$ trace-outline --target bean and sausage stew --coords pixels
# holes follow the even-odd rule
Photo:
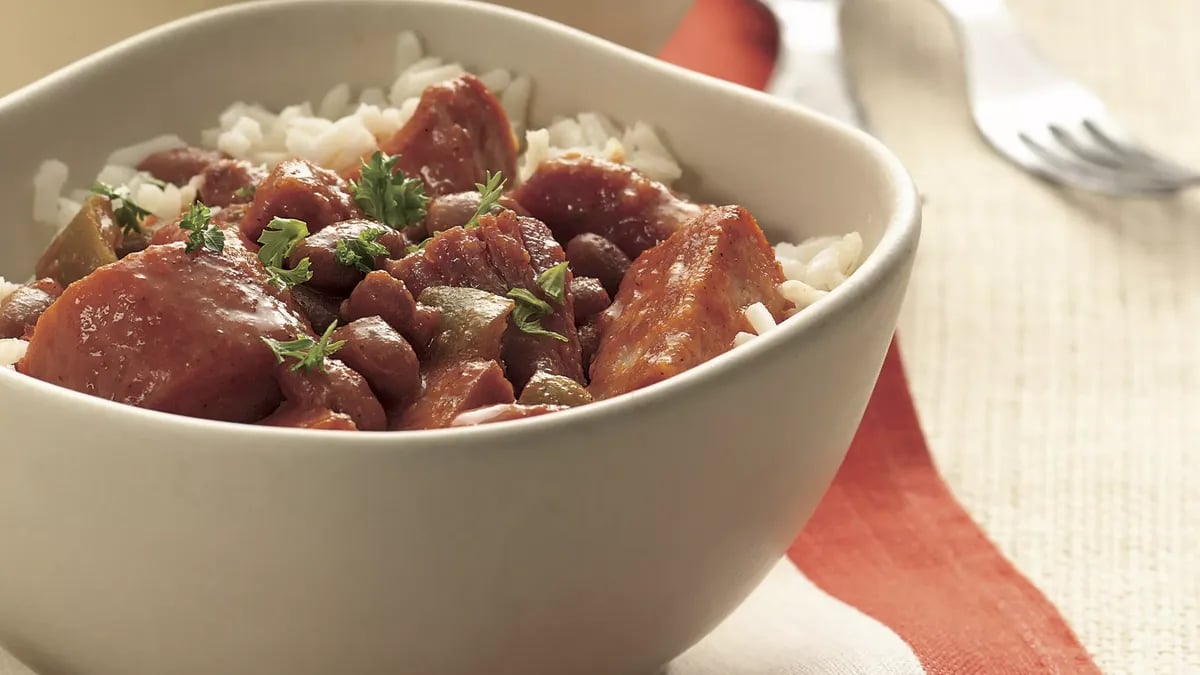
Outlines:
[[[412,118],[352,171],[337,172],[294,158],[268,169],[192,146],[156,153],[138,166],[162,182],[180,185],[202,175],[197,201],[173,222],[161,222],[124,195],[99,186],[38,260],[35,279],[0,302],[0,337],[21,337],[30,344],[15,368],[22,374],[80,392],[144,408],[208,419],[277,426],[365,431],[443,428],[530,417],[610,398],[669,378],[731,349],[735,334],[747,329],[743,309],[760,302],[780,321],[792,306],[776,289],[785,278],[759,226],[745,208],[695,203],[628,167],[595,158],[566,156],[544,161],[521,185],[514,185],[518,147],[508,120],[494,96],[472,75],[427,87]]]

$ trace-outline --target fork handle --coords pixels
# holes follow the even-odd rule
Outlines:
[[[973,88],[976,82],[986,81],[994,89],[1018,91],[1040,81],[1049,84],[1061,81],[1062,77],[1026,38],[1015,17],[1004,0],[935,0],[954,23],[963,50],[968,86]]]

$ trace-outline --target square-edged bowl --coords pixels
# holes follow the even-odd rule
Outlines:
[[[325,675],[329,673],[451,675],[641,675],[652,673],[702,637],[752,591],[802,527],[831,481],[861,418],[895,326],[919,236],[916,190],[896,158],[871,137],[750,90],[703,77],[540,18],[495,6],[449,0],[287,0],[227,7],[169,24],[98,53],[0,100],[1,196],[6,205],[0,275],[24,279],[48,237],[24,217],[32,200],[32,175],[44,158],[61,158],[82,175],[94,175],[111,149],[169,131],[194,140],[232,100],[260,101],[271,108],[318,97],[337,81],[373,87],[389,80],[395,35],[413,29],[432,53],[481,69],[501,66],[533,77],[530,122],[591,110],[654,124],[686,170],[681,188],[710,202],[745,204],[775,241],[859,230],[867,251],[862,266],[835,292],[748,344],[659,385],[555,415],[477,428],[369,434],[273,429],[189,419],[115,404],[0,370],[0,643],[43,675]]]

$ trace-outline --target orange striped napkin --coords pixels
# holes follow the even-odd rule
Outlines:
[[[848,456],[823,503],[782,562],[748,601],[709,637],[670,667],[673,675],[918,673],[973,674],[1018,673],[1095,673],[1100,672],[1055,608],[991,543],[954,498],[936,471],[920,428],[898,350],[894,343]],[[694,8],[660,56],[667,61],[758,89],[766,83],[774,58],[776,35],[773,19],[753,0],[696,0]]]

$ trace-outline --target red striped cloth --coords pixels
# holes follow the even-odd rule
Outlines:
[[[863,421],[846,460],[817,513],[788,552],[792,563],[817,587],[879,621],[906,642],[927,673],[965,674],[1028,673],[1095,673],[1099,671],[1055,608],[993,545],[953,497],[935,469],[919,424],[897,347],[893,344]],[[751,87],[762,88],[770,74],[777,38],[772,18],[753,0],[696,0],[693,9],[661,55],[665,60]],[[896,672],[882,667],[877,672]]]

